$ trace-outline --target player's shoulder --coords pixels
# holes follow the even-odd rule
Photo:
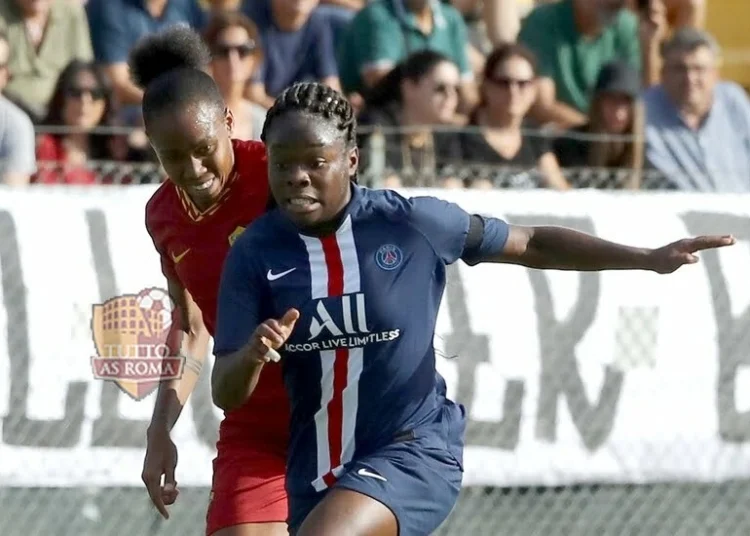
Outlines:
[[[392,221],[402,221],[407,222],[426,213],[433,213],[435,217],[440,217],[440,210],[445,208],[449,203],[436,197],[426,196],[406,197],[395,191],[386,189],[375,190],[366,188],[360,188],[362,199],[361,207],[371,215],[380,216]]]
[[[175,208],[179,208],[179,200],[176,188],[173,182],[168,180],[161,184],[151,197],[146,204],[145,215],[146,227],[151,234],[165,221],[169,219],[174,212]]]
[[[251,249],[254,251],[268,251],[277,249],[279,238],[279,234],[286,232],[284,226],[279,225],[280,214],[277,209],[273,209],[261,215],[250,224],[234,242],[233,248],[246,249]]]
[[[256,163],[265,163],[266,159],[266,152],[264,143],[260,141],[232,139],[232,144],[235,155],[235,157],[241,157],[244,159],[238,162],[238,164],[245,162],[249,164]]]

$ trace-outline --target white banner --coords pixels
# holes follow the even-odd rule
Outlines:
[[[638,272],[578,273],[533,271],[509,265],[452,268],[438,324],[437,345],[448,358],[438,360],[452,397],[467,405],[470,417],[465,456],[465,485],[560,485],[585,482],[640,483],[664,481],[721,481],[750,475],[750,195],[610,194],[599,192],[445,192],[432,193],[457,202],[469,211],[501,217],[515,223],[567,225],[614,240],[649,247],[699,233],[734,233],[738,246],[702,254],[702,262],[668,277]],[[144,228],[144,207],[153,187],[65,188],[0,191],[0,486],[139,486],[145,430],[152,409],[153,395],[137,403],[108,382],[93,379],[90,358],[96,354],[91,332],[92,305],[117,296],[164,284],[156,254]],[[177,478],[181,485],[209,485],[219,411],[211,407],[206,370],[203,380],[173,433],[181,455]]]

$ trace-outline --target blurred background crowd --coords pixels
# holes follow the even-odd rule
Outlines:
[[[236,119],[236,138],[258,139],[266,111],[283,88],[296,81],[318,80],[346,93],[358,112],[365,181],[374,186],[469,188],[574,188],[665,189],[708,192],[750,192],[750,101],[743,86],[750,86],[750,78],[743,51],[750,47],[750,32],[743,31],[750,8],[747,0],[0,0],[0,164],[3,182],[13,185],[44,184],[144,183],[165,180],[143,133],[139,103],[143,93],[129,79],[127,61],[130,48],[144,35],[174,24],[188,24],[201,32],[214,55],[210,69]]]

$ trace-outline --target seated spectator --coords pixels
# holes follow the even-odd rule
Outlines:
[[[90,61],[93,57],[88,26],[83,7],[63,0],[6,0],[0,3],[0,31],[7,33],[11,54],[9,66],[11,78],[6,89],[6,95],[38,119],[44,116],[58,78],[63,69],[74,59]]]
[[[246,140],[259,139],[266,116],[265,108],[246,99],[244,95],[246,86],[262,60],[262,55],[257,28],[250,20],[241,13],[229,11],[215,14],[209,22],[204,34],[204,38],[212,52],[211,73],[223,95],[229,109],[233,112],[234,122],[232,134],[234,138]]]
[[[468,110],[476,103],[477,99],[473,73],[467,54],[467,28],[460,13],[452,6],[432,0],[374,0],[356,15],[349,26],[340,51],[339,60],[343,87],[346,93],[362,93],[373,86],[411,53],[425,49],[429,49],[444,54],[458,66],[462,77],[461,97],[463,108]]]
[[[456,65],[443,55],[426,49],[412,55],[394,69],[366,95],[366,108],[359,120],[363,130],[373,130],[366,127],[382,127],[385,142],[385,170],[377,170],[386,177],[383,187],[410,186],[460,186],[452,167],[460,158],[457,134],[450,132],[433,132],[430,126],[450,124],[455,114],[457,103],[457,89],[460,77]],[[367,167],[367,148],[363,152],[363,168]],[[368,146],[367,136],[363,135],[361,140],[363,148]]]
[[[9,100],[0,94],[0,184],[16,186],[25,185],[29,183],[31,176],[36,170],[36,166],[34,150],[34,130],[32,122],[24,112]],[[7,36],[0,32],[0,92],[3,91],[8,81],[8,65],[10,53]]]
[[[546,137],[537,135],[525,135],[522,130],[525,118],[535,99],[535,59],[532,53],[522,45],[508,44],[496,49],[487,59],[481,90],[482,101],[471,117],[470,125],[480,129],[462,132],[460,139],[462,159],[471,172],[470,176],[464,178],[466,185],[480,188],[501,187],[548,187],[562,190],[569,188]]]
[[[640,187],[644,161],[644,122],[642,104],[640,100],[640,86],[639,73],[628,64],[621,62],[606,64],[599,75],[592,100],[589,120],[586,124],[560,136],[553,145],[559,164],[563,167],[570,182],[575,187],[626,188],[635,189]]]
[[[625,9],[626,0],[561,0],[555,3],[545,4],[535,8],[522,23],[518,40],[534,52],[539,62],[539,95],[534,111],[535,116],[541,123],[552,122],[568,128],[585,123],[592,90],[602,66],[613,61],[625,61],[639,69],[641,64],[641,47],[639,43],[638,19],[632,11]]]
[[[680,189],[707,192],[750,192],[750,99],[737,84],[719,81],[719,48],[713,37],[702,31],[691,28],[682,28],[664,46],[662,84],[649,89],[645,94],[647,159],[666,176],[673,186]]]
[[[116,141],[110,134],[95,134],[90,131],[98,127],[114,126],[113,117],[114,113],[110,91],[105,76],[93,64],[76,60],[66,67],[61,74],[54,91],[47,117],[42,122],[43,126],[65,127],[65,131],[40,136],[37,143],[37,158],[39,170],[33,179],[33,183],[56,184],[87,184],[119,182],[117,174],[103,177],[102,168],[92,165],[92,161],[110,161],[115,159]]]
[[[274,97],[294,82],[307,81],[318,81],[336,89],[340,89],[332,26],[321,12],[316,9],[318,4],[318,0],[246,0],[243,5],[243,12],[253,20],[260,31],[264,52],[264,58],[259,74],[250,90],[250,99],[267,107],[272,105]]]
[[[196,28],[202,28],[205,21],[205,14],[200,8],[195,0],[88,0],[86,7],[96,61],[105,65],[105,72],[112,82],[115,95],[122,105],[139,105],[142,98],[142,91],[135,86],[130,79],[127,63],[128,53],[141,36],[175,24],[187,24]]]

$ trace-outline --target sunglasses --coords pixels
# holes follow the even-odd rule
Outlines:
[[[218,44],[214,46],[212,52],[215,57],[228,58],[234,50],[242,60],[255,52],[257,48],[255,43],[253,41],[249,41],[240,45]]]
[[[88,94],[94,100],[100,100],[106,98],[106,91],[101,88],[94,88],[74,87],[66,89],[65,94],[67,97],[79,99]]]
[[[509,77],[492,77],[487,80],[494,84],[502,87],[508,90],[511,86],[515,86],[522,90],[527,88],[531,86],[534,81],[533,79],[520,79]]]

